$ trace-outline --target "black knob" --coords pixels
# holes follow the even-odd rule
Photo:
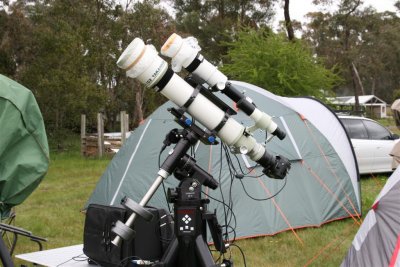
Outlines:
[[[174,188],[168,188],[167,193],[167,198],[169,203],[173,203],[177,200],[178,196],[178,193],[176,189]]]

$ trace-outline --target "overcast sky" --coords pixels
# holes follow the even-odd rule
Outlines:
[[[289,10],[291,19],[294,19],[302,22],[306,21],[304,16],[309,12],[318,11],[325,11],[321,8],[318,8],[312,4],[312,0],[291,0],[290,3]],[[396,11],[394,5],[397,0],[364,0],[364,7],[371,5],[379,12],[382,12],[387,10],[392,11]],[[283,9],[281,7],[276,13],[276,20],[278,21],[284,19],[283,13]],[[332,11],[336,8],[331,8]],[[338,2],[340,1],[335,1]],[[326,12],[326,7],[325,10]]]

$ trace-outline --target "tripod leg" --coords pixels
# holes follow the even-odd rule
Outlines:
[[[174,238],[170,243],[168,247],[160,261],[160,265],[156,265],[154,266],[172,267],[176,266],[176,261],[178,253],[178,249],[179,245],[178,240],[177,238]]]
[[[195,241],[196,245],[196,251],[197,257],[202,267],[217,267],[217,265],[216,265],[209,249],[208,246],[201,235],[198,235]]]
[[[7,248],[5,244],[1,235],[0,236],[0,259],[4,267],[14,267],[14,265],[11,258],[10,253]]]

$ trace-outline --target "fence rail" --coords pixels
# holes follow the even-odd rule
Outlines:
[[[81,117],[81,155],[87,157],[91,157],[96,156],[101,157],[108,154],[115,154],[126,140],[127,133],[129,132],[129,114],[126,113],[126,111],[121,111],[120,115],[121,127],[121,132],[109,134],[110,133],[104,133],[104,118],[103,114],[99,113],[97,115],[97,133],[91,134],[86,133],[86,115],[82,114]]]

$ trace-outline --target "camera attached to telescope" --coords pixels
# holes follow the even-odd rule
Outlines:
[[[127,76],[138,80],[147,87],[154,89],[176,104],[179,108],[170,108],[169,112],[175,117],[176,121],[183,129],[173,129],[166,135],[162,150],[169,145],[175,145],[160,167],[157,178],[139,203],[124,198],[122,204],[133,212],[125,222],[118,221],[111,230],[116,236],[111,243],[118,247],[122,240],[129,240],[136,234],[132,228],[137,217],[151,221],[151,217],[145,207],[161,183],[172,174],[181,182],[176,189],[168,189],[168,201],[174,204],[174,236],[170,241],[168,248],[159,260],[150,264],[152,266],[185,266],[196,267],[233,266],[233,262],[226,260],[220,265],[216,265],[206,243],[206,225],[208,225],[216,248],[220,253],[226,253],[226,245],[222,237],[222,229],[218,222],[215,214],[207,210],[208,199],[202,199],[201,187],[205,186],[215,190],[219,185],[213,176],[196,164],[196,160],[187,153],[189,149],[200,141],[207,145],[218,144],[217,138],[229,147],[233,153],[245,155],[262,167],[262,172],[270,178],[283,179],[291,167],[289,160],[282,156],[269,154],[264,146],[253,137],[254,130],[260,129],[282,140],[286,135],[272,119],[272,117],[258,109],[253,102],[228,81],[227,77],[199,53],[200,49],[194,38],[183,39],[174,33],[161,48],[161,54],[171,58],[172,68],[169,68],[167,62],[160,57],[153,45],[146,45],[139,37],[133,40],[118,59],[117,65],[126,71]],[[237,107],[254,121],[254,125],[247,128],[233,118],[236,112],[215,95],[216,90],[223,93],[235,102]],[[184,79],[175,74],[183,68],[192,74]],[[194,122],[201,124],[203,128]]]

